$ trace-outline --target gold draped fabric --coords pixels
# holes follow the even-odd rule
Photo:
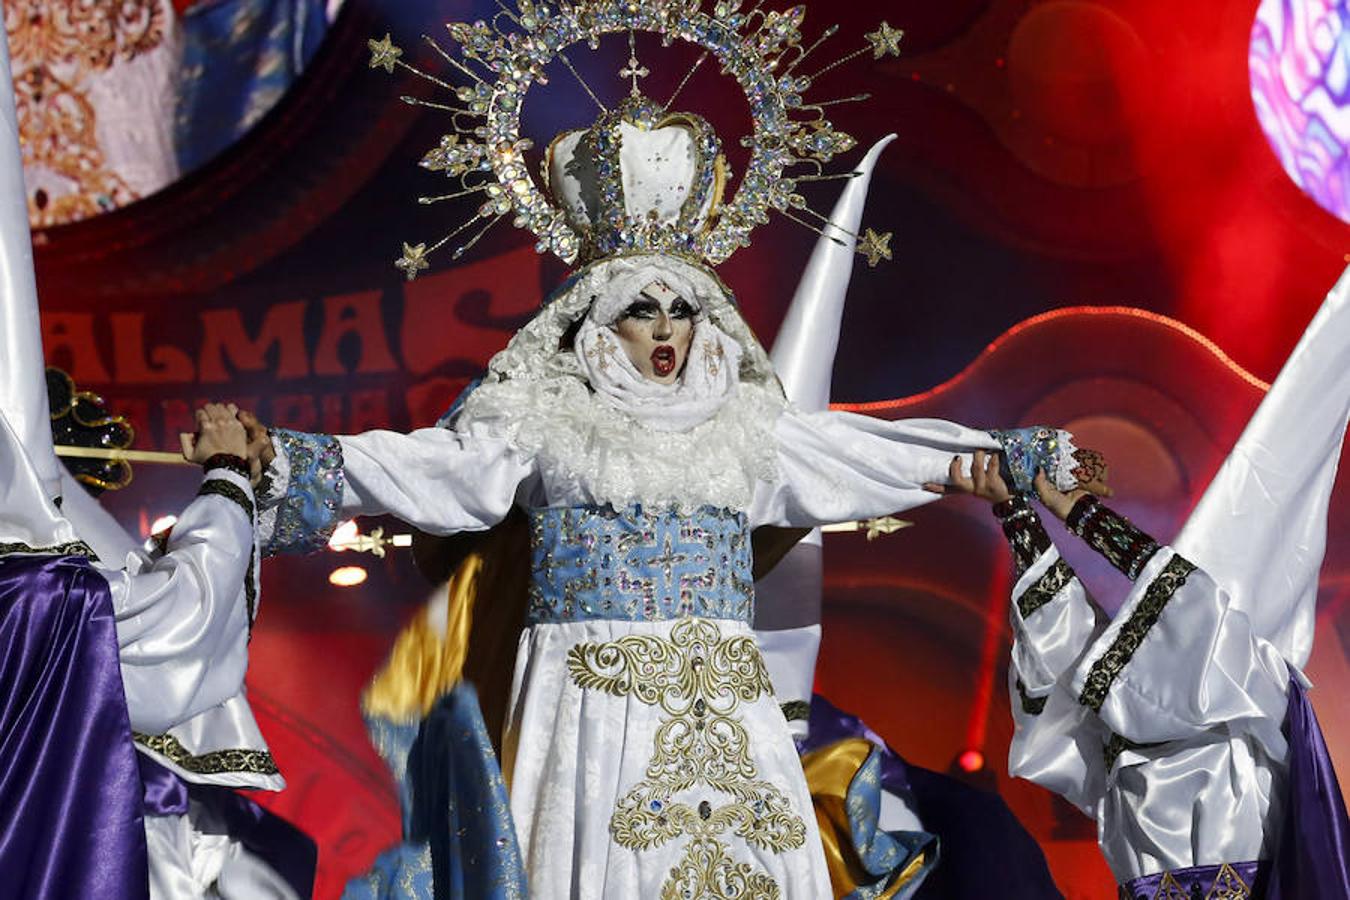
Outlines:
[[[863,866],[854,844],[847,808],[849,794],[874,745],[862,738],[847,738],[804,755],[803,764],[824,848],[826,861],[835,898],[844,898],[872,879]],[[898,874],[892,883],[876,896],[880,900],[889,900],[924,871],[927,853],[918,853]]]

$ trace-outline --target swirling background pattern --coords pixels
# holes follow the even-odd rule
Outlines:
[[[1320,206],[1343,221],[1350,221],[1350,6],[1335,0],[1262,0],[1253,25],[1249,61],[1252,98],[1259,123],[1288,176]]]

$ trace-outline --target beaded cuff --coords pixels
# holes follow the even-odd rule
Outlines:
[[[1044,472],[1052,483],[1060,490],[1069,490],[1078,484],[1074,471],[1079,466],[1073,455],[1076,450],[1071,435],[1065,431],[1039,426],[1026,428],[990,431],[991,435],[1001,444],[1005,476],[1012,491],[1028,496],[1034,496],[1033,482],[1037,472]]]
[[[1022,574],[1045,552],[1052,547],[1050,540],[1034,510],[1026,499],[1019,494],[994,505],[993,512],[998,519],[1011,546],[1018,575]]]
[[[263,544],[263,554],[268,556],[280,553],[309,553],[324,548],[339,522],[338,513],[345,484],[341,445],[335,437],[276,428],[271,434],[278,453],[285,456],[289,473],[285,494],[275,508],[275,524]]]
[[[1115,567],[1132,580],[1136,579],[1146,564],[1159,549],[1159,544],[1151,537],[1137,528],[1126,518],[1105,507],[1093,496],[1087,495],[1076,502],[1066,520],[1067,526],[1101,554]]]

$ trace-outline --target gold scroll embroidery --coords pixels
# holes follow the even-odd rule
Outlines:
[[[773,693],[759,650],[748,634],[723,639],[716,623],[689,617],[678,621],[667,638],[655,635],[630,635],[611,642],[577,644],[567,654],[568,671],[576,685],[618,696],[631,696],[666,713],[656,731],[653,755],[641,780],[617,802],[609,828],[617,844],[633,850],[648,850],[683,836],[692,840],[662,889],[662,897],[692,896],[777,898],[781,889],[768,875],[754,873],[748,864],[733,862],[719,836],[729,832],[762,849],[777,853],[803,846],[806,827],[781,789],[761,779],[750,753],[750,735],[737,715],[740,705]],[[705,798],[695,805],[673,799],[676,794],[701,787],[732,799],[717,805]]]

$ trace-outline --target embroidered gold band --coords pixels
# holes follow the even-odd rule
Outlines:
[[[169,734],[151,735],[133,733],[134,741],[147,749],[159,754],[184,770],[199,775],[213,775],[231,773],[242,773],[264,775],[275,775],[279,773],[270,753],[264,750],[228,749],[212,751],[199,755],[192,754],[176,738]]]
[[[1158,620],[1167,604],[1197,567],[1179,555],[1174,555],[1148,586],[1138,604],[1117,634],[1111,646],[1092,664],[1078,702],[1099,712],[1115,679],[1128,663],[1148,632]]]
[[[74,541],[62,544],[46,547],[35,547],[21,542],[7,543],[0,543],[0,556],[12,554],[23,554],[69,556],[74,555],[97,558],[91,548],[84,541]]]
[[[781,704],[781,709],[785,718],[788,722],[797,721],[805,721],[809,719],[809,712],[810,706],[809,702],[802,700],[793,700]]]
[[[1033,585],[1017,598],[1017,607],[1023,619],[1028,617],[1050,601],[1071,582],[1075,575],[1074,570],[1060,557],[1037,580]]]

